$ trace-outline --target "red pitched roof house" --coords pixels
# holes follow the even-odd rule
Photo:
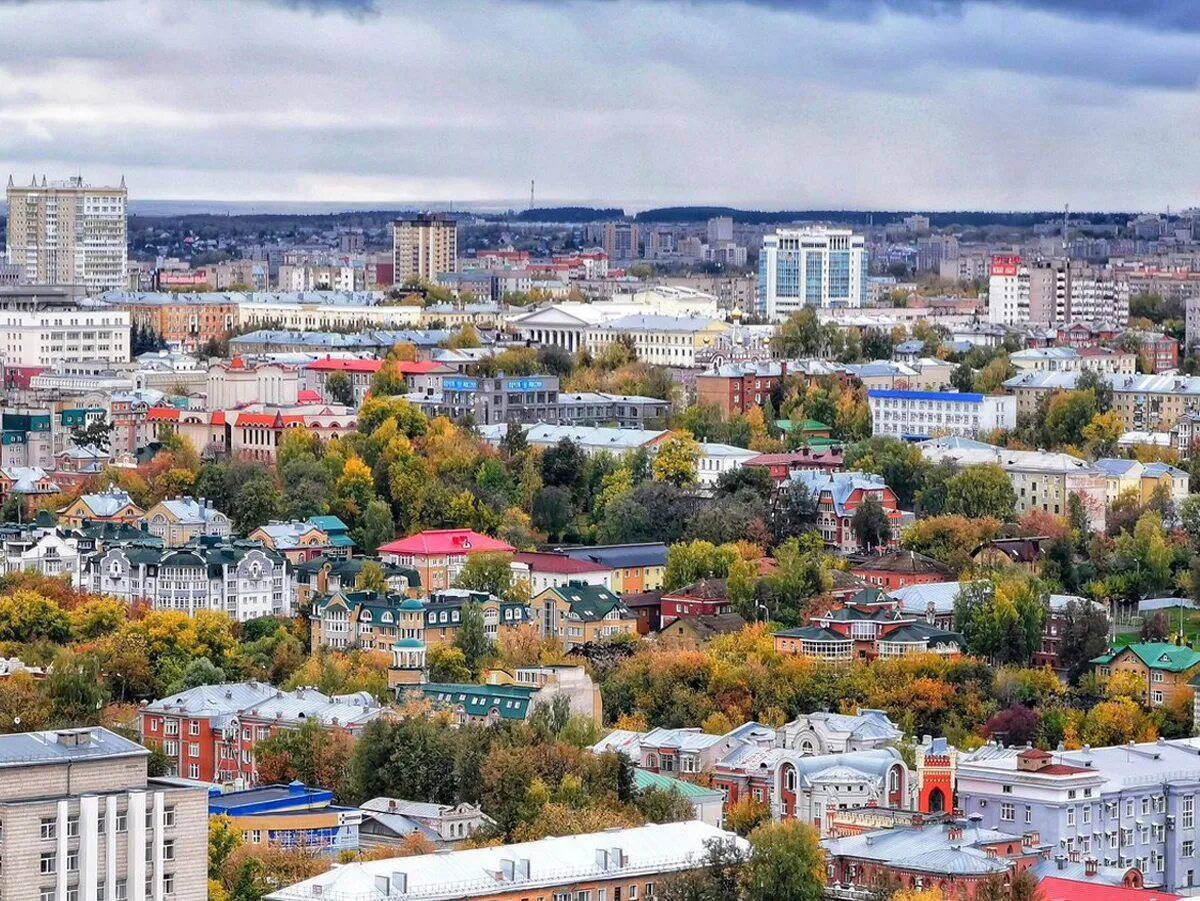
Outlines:
[[[599,562],[577,559],[561,553],[523,552],[514,555],[512,567],[516,578],[529,581],[531,589],[531,596],[536,596],[546,589],[562,587],[571,582],[579,582],[592,585],[599,585],[612,590],[612,568]]]
[[[442,530],[429,530],[380,546],[378,553],[384,561],[416,569],[421,577],[421,584],[428,591],[435,591],[452,586],[469,555],[475,553],[499,553],[512,554],[515,549],[506,543],[467,529],[446,529]]]

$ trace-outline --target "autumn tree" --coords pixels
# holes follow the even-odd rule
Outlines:
[[[255,758],[260,782],[267,784],[284,784],[297,780],[309,786],[327,787],[333,789],[336,803],[343,803],[349,800],[347,783],[349,762],[353,748],[353,740],[341,730],[329,730],[314,722],[309,722],[297,729],[281,730],[255,746]]]
[[[325,390],[331,402],[351,407],[355,406],[354,390],[350,378],[344,371],[333,371],[327,377],[325,383]]]
[[[653,478],[657,481],[666,482],[682,487],[694,484],[697,480],[696,467],[701,455],[700,446],[689,432],[676,432],[660,443],[652,465]]]
[[[824,857],[819,845],[817,832],[809,825],[797,820],[785,820],[781,822],[761,825],[750,834],[749,839],[753,850],[741,873],[741,881],[746,901],[818,901],[822,898],[825,886]]]
[[[1003,521],[1013,517],[1016,504],[1016,496],[1008,476],[997,464],[987,464],[967,467],[946,482],[946,513],[961,515],[974,520],[990,517]]]
[[[886,544],[891,535],[891,524],[881,502],[873,493],[866,496],[856,509],[851,520],[851,529],[859,546],[869,552]]]

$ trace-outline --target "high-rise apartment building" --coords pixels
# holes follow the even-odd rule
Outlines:
[[[636,224],[625,222],[605,223],[603,233],[603,248],[610,261],[631,261],[637,259],[639,255],[640,231]]]
[[[457,221],[451,218],[435,214],[422,214],[410,219],[395,220],[394,225],[393,254],[394,269],[393,274],[394,284],[399,285],[414,279],[432,283],[442,274],[457,271]]]
[[[1117,279],[1111,268],[1072,263],[1064,259],[1024,260],[1018,256],[994,256],[990,267],[988,317],[990,322],[1013,325],[1059,326],[1074,323],[1110,323],[1121,328],[1128,323],[1130,290],[1128,281]]]
[[[203,787],[147,778],[148,749],[102,727],[0,735],[0,822],[3,826],[3,866],[0,870],[0,897],[41,901],[124,899],[134,901],[206,898],[208,794]]]
[[[35,181],[28,186],[17,187],[10,176],[8,184],[7,256],[10,263],[20,267],[22,281],[28,284],[83,286],[89,294],[125,288],[127,284],[127,190],[123,180],[118,187],[87,186],[79,176],[57,182]]]
[[[764,236],[760,260],[759,283],[759,305],[762,313],[770,319],[783,319],[807,306],[828,308],[861,307],[866,303],[868,255],[863,237],[845,229],[811,227],[802,229],[778,229],[775,234]]]

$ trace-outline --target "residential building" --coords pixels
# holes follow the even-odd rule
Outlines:
[[[324,648],[339,650],[362,649],[390,653],[396,642],[402,639],[419,639],[423,648],[424,636],[425,603],[398,593],[381,594],[371,590],[348,588],[316,597],[311,604],[310,623],[311,650],[315,653]]]
[[[304,365],[301,370],[303,379],[303,390],[315,391],[326,402],[335,400],[328,391],[327,384],[329,376],[336,372],[342,373],[350,380],[355,406],[361,406],[369,390],[373,378],[383,365],[383,361],[378,359],[336,358],[326,357]]]
[[[774,634],[775,649],[780,653],[818,658],[833,662],[848,663],[855,659],[868,661],[879,657],[890,658],[929,653],[950,656],[961,654],[966,647],[962,635],[932,625],[915,615],[903,613],[892,603],[871,603],[861,604],[850,602],[843,607],[828,614],[813,617],[810,625],[782,630]]]
[[[378,565],[382,570],[388,593],[410,596],[419,592],[421,587],[419,575],[415,570],[384,561],[377,558],[330,555],[326,554],[315,557],[294,566],[297,583],[297,607],[301,608],[324,596],[354,589],[359,576],[367,563]]]
[[[696,819],[681,822],[543,839],[539,841],[386,860],[349,863],[292,886],[276,889],[266,896],[267,901],[311,901],[312,897],[353,898],[363,901],[386,901],[397,896],[515,901],[536,897],[579,898],[648,899],[655,897],[657,888],[676,873],[698,869],[712,840],[732,841],[745,853],[747,841]]]
[[[946,897],[974,901],[989,880],[998,879],[1006,882],[1034,867],[1043,851],[1038,834],[1032,830],[1017,837],[1004,831],[982,828],[977,821],[950,820],[946,822],[896,827],[824,839],[821,844],[833,892],[862,893],[867,897],[889,885],[912,891],[934,890]]]
[[[350,407],[316,402],[284,407],[275,407],[257,403],[244,406],[237,410],[218,411],[212,415],[212,425],[221,427],[216,437],[221,451],[239,459],[274,461],[281,440],[286,430],[301,427],[322,440],[330,440],[356,430],[356,414]]]
[[[110,484],[108,489],[102,492],[82,495],[58,513],[59,524],[66,528],[80,529],[84,524],[102,522],[135,524],[144,520],[144,513],[133,501],[127,492]]]
[[[18,466],[5,466],[0,469],[0,504],[13,494],[24,498],[56,494],[62,489],[42,467]]]
[[[147,777],[148,749],[101,727],[3,735],[0,739],[0,811],[4,826],[5,865],[0,876],[0,889],[6,897],[52,899],[124,898],[139,901],[206,896],[207,798],[203,787]]]
[[[688,616],[677,618],[668,625],[662,627],[657,636],[662,643],[668,643],[674,647],[698,651],[718,636],[739,634],[748,625],[745,619],[735,611],[717,614]],[[638,619],[638,631],[641,635],[644,622],[640,611],[631,605],[627,605]]]
[[[515,578],[529,583],[531,597],[551,587],[561,587],[571,582],[582,582],[612,589],[612,568],[602,563],[586,560],[579,560],[562,553],[552,552],[519,552],[513,555],[512,569]]]
[[[402,329],[416,327],[420,320],[421,310],[418,306],[380,303],[378,294],[369,292],[322,291],[291,291],[242,294],[237,308],[239,328],[285,329],[316,332],[344,330],[361,330]]]
[[[630,262],[639,258],[640,235],[638,225],[627,222],[606,223],[603,227],[602,244],[605,254],[609,260],[621,262]]]
[[[759,311],[770,320],[781,320],[805,307],[861,307],[866,305],[867,289],[868,255],[863,237],[845,229],[811,227],[802,229],[777,229],[774,234],[765,235],[759,257]]]
[[[715,488],[721,476],[739,468],[747,462],[759,456],[759,452],[728,444],[708,442],[699,443],[700,454],[694,466],[696,482],[701,489],[709,491]]]
[[[431,592],[424,602],[424,634],[418,637],[427,645],[451,644],[461,623],[463,606],[473,603],[479,607],[484,620],[485,631],[490,640],[495,640],[506,633],[532,621],[534,617],[531,607],[517,601],[505,600],[486,593],[459,588],[452,588]]]
[[[456,581],[469,555],[477,553],[493,553],[512,554],[515,549],[506,543],[466,529],[442,529],[425,531],[381,546],[377,551],[384,561],[416,570],[420,584],[432,592],[448,588]]]
[[[35,180],[28,186],[16,186],[10,175],[7,190],[8,221],[6,246],[8,262],[19,267],[21,281],[27,284],[81,286],[92,294],[112,289],[124,289],[127,284],[127,191],[123,178],[119,186],[108,187],[87,185],[80,176],[53,182]]]
[[[661,591],[656,590],[630,594],[623,594],[622,598],[631,612],[637,619],[637,631],[639,635],[644,636],[654,632],[658,632],[661,627]]]
[[[350,537],[348,528],[337,516],[314,516],[307,520],[285,522],[273,521],[251,532],[247,539],[261,542],[264,546],[280,553],[294,566],[319,558],[349,557],[353,549],[353,541]]]
[[[851,572],[872,584],[890,592],[907,586],[944,581],[954,573],[942,563],[915,551],[896,549],[877,556],[868,555],[850,560]]]
[[[1052,346],[1030,348],[1010,354],[1008,359],[1019,372],[1078,372],[1086,370],[1112,374],[1133,374],[1136,367],[1136,355],[1100,347],[1077,348]]]
[[[230,540],[215,536],[203,536],[177,547],[162,547],[159,541],[138,539],[113,543],[84,562],[83,581],[88,590],[130,602],[145,600],[155,609],[181,611],[191,616],[201,610],[220,611],[241,622],[265,616],[291,616],[296,592],[295,574],[282,556],[254,541]]]
[[[668,546],[660,542],[625,544],[554,548],[556,552],[561,552],[574,559],[606,566],[612,570],[611,590],[618,595],[626,597],[662,589],[664,579]]]
[[[38,367],[45,369],[64,363],[99,361],[106,363],[127,363],[130,358],[130,322],[128,313],[96,306],[80,306],[70,288],[38,287],[12,287],[0,289],[0,362],[5,367]]]
[[[633,780],[635,788],[639,791],[654,789],[670,791],[680,794],[692,805],[693,819],[715,827],[722,826],[724,821],[724,796],[722,792],[680,779],[667,776],[661,773],[653,773],[636,767],[633,771]]]
[[[590,749],[595,753],[616,752],[625,754],[639,768],[652,773],[660,773],[694,779],[713,771],[718,764],[729,756],[769,749],[775,745],[775,730],[755,722],[748,722],[722,735],[707,734],[698,728],[654,728],[647,732],[614,730]],[[736,796],[729,803],[737,802]]]
[[[161,501],[149,509],[144,517],[148,534],[161,539],[168,547],[186,544],[201,536],[229,537],[231,530],[228,516],[213,507],[211,501],[178,496],[173,499]]]
[[[209,815],[229,818],[233,829],[241,833],[243,844],[253,847],[271,846],[290,851],[314,854],[336,854],[359,851],[359,828],[364,815],[359,809],[332,804],[333,791],[322,788],[312,788],[298,782],[288,784],[264,785],[253,788],[213,795],[209,799]]]
[[[1068,454],[1012,450],[957,436],[949,436],[921,442],[919,446],[924,457],[932,463],[952,462],[959,466],[997,465],[1008,475],[1016,497],[1015,513],[1022,515],[1032,510],[1039,510],[1057,516],[1068,514],[1071,495],[1078,497],[1093,529],[1103,529],[1106,519],[1107,478],[1101,470],[1086,461]]]
[[[1200,653],[1192,648],[1164,642],[1144,642],[1110,648],[1109,652],[1092,660],[1093,671],[1104,680],[1118,673],[1129,673],[1141,684],[1140,696],[1144,704],[1156,707],[1162,706],[1174,691],[1189,684],[1190,680],[1200,673]]]
[[[78,533],[56,527],[50,514],[43,512],[30,524],[5,524],[0,527],[0,550],[3,573],[36,572],[49,577],[66,577],[72,586],[79,586],[82,581],[82,558]]]
[[[393,284],[402,285],[413,280],[436,283],[439,275],[457,271],[457,221],[452,218],[435,214],[422,214],[412,218],[397,220],[393,223]]]
[[[1060,658],[1060,651],[1066,616],[1069,606],[1074,605],[1085,610],[1090,607],[1101,614],[1108,620],[1108,612],[1105,605],[1079,596],[1060,594],[1049,594],[1044,599],[1046,614],[1042,629],[1041,645],[1034,654],[1033,665],[1037,667],[1048,666],[1060,672],[1064,671]]]
[[[1037,832],[1042,844],[1059,852],[1094,859],[1103,867],[1137,868],[1146,886],[1193,895],[1197,881],[1195,822],[1200,780],[1200,740],[1194,738],[1167,740],[1065,751],[1006,748],[991,743],[959,757],[957,773],[958,807],[969,817],[977,817],[981,826],[1016,836]]]
[[[1104,375],[1100,377],[1113,388],[1113,409],[1120,417],[1126,429],[1169,432],[1184,417],[1200,408],[1200,377],[1180,375]],[[1039,398],[1053,392],[1074,390],[1079,375],[1069,372],[1020,373],[1004,383],[1004,387],[1017,398],[1017,412],[1036,412]]]
[[[826,544],[844,553],[854,553],[868,549],[861,547],[852,525],[853,518],[860,505],[870,496],[879,502],[888,520],[889,530],[880,548],[894,547],[899,537],[899,527],[902,517],[894,492],[879,475],[859,472],[842,472],[830,474],[818,471],[802,470],[792,474],[789,490],[805,490],[816,505],[816,527]]]
[[[824,755],[883,748],[902,739],[904,731],[881,710],[861,709],[857,713],[848,715],[825,712],[802,714],[779,729],[776,734],[776,745],[781,748],[798,751],[803,755]]]
[[[1017,403],[1013,397],[963,392],[931,392],[896,390],[868,390],[868,400],[872,422],[872,434],[910,439],[928,438],[940,435],[953,435],[975,438],[998,429],[1013,429],[1016,424]]]
[[[382,797],[365,801],[360,807],[362,818],[359,828],[359,843],[363,850],[401,844],[409,835],[418,834],[439,848],[450,848],[460,845],[476,833],[494,827],[494,821],[484,813],[478,805],[462,802],[455,806]]]
[[[827,447],[803,447],[795,451],[786,453],[767,453],[758,455],[742,464],[747,467],[761,467],[767,469],[777,486],[789,481],[795,472],[807,470],[814,470],[831,474],[843,470],[844,456],[840,445],[831,445]]]
[[[408,691],[416,691],[436,708],[449,711],[460,724],[494,722],[500,720],[525,721],[541,706],[552,704],[558,696],[565,697],[571,713],[587,717],[598,725],[602,722],[602,703],[599,687],[581,666],[547,666],[516,669],[513,673],[491,671],[485,684],[470,683],[446,684],[421,682],[417,684],[396,686],[400,698]]]
[[[545,423],[537,423],[530,425],[521,425],[525,432],[526,441],[530,446],[546,448],[557,444],[565,438],[576,444],[588,455],[604,452],[617,456],[643,448],[652,450],[671,434],[665,429],[617,428],[572,425],[553,425]],[[493,446],[499,446],[507,433],[507,424],[494,424],[478,428],[481,436]]]
[[[660,603],[660,618],[661,628],[668,627],[678,619],[729,614],[732,610],[732,605],[726,597],[726,583],[724,579],[702,579],[676,590],[662,593]]]
[[[381,715],[384,709],[366,692],[329,696],[308,687],[286,692],[266,683],[248,682],[196,687],[142,706],[139,712],[139,733],[143,743],[163,749],[173,776],[243,788],[257,785],[255,745],[280,731],[297,729],[309,722],[356,737],[367,724]]]
[[[540,634],[544,637],[558,637],[566,649],[618,635],[638,635],[637,618],[612,591],[602,586],[570,581],[566,586],[548,588],[532,598],[531,607]]]
[[[238,324],[238,295],[207,293],[185,294],[170,292],[109,292],[101,297],[112,309],[127,312],[133,329],[152,332],[167,344],[191,353],[200,351],[211,342],[218,343],[225,341],[231,336]]]
[[[1148,371],[1153,374],[1177,371],[1179,364],[1179,342],[1174,338],[1159,332],[1149,332],[1139,331],[1134,333],[1138,338],[1140,346],[1139,357],[1143,360]]]
[[[1172,502],[1178,505],[1188,496],[1190,477],[1185,471],[1164,463],[1144,464],[1135,459],[1115,458],[1104,458],[1096,461],[1095,466],[1104,474],[1106,481],[1106,499],[1109,506],[1122,494],[1129,492],[1142,504],[1147,503],[1161,486],[1167,493]]]
[[[761,408],[781,386],[787,374],[787,362],[762,361],[764,362],[727,363],[696,376],[697,403],[702,406],[715,405],[725,420],[734,414],[744,414],[756,407]]]

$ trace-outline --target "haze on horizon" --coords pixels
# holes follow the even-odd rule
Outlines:
[[[78,173],[96,184],[125,176],[133,199],[322,202],[376,205],[463,203],[521,206],[535,177],[539,202],[578,202],[638,208],[675,204],[715,204],[764,209],[1035,209],[1154,210],[1200,204],[1200,93],[1200,23],[1189,0],[1118,4],[1102,0],[545,0],[403,2],[388,0],[237,0],[192,4],[154,0],[0,0],[0,173],[25,182],[34,172],[56,178]]]

